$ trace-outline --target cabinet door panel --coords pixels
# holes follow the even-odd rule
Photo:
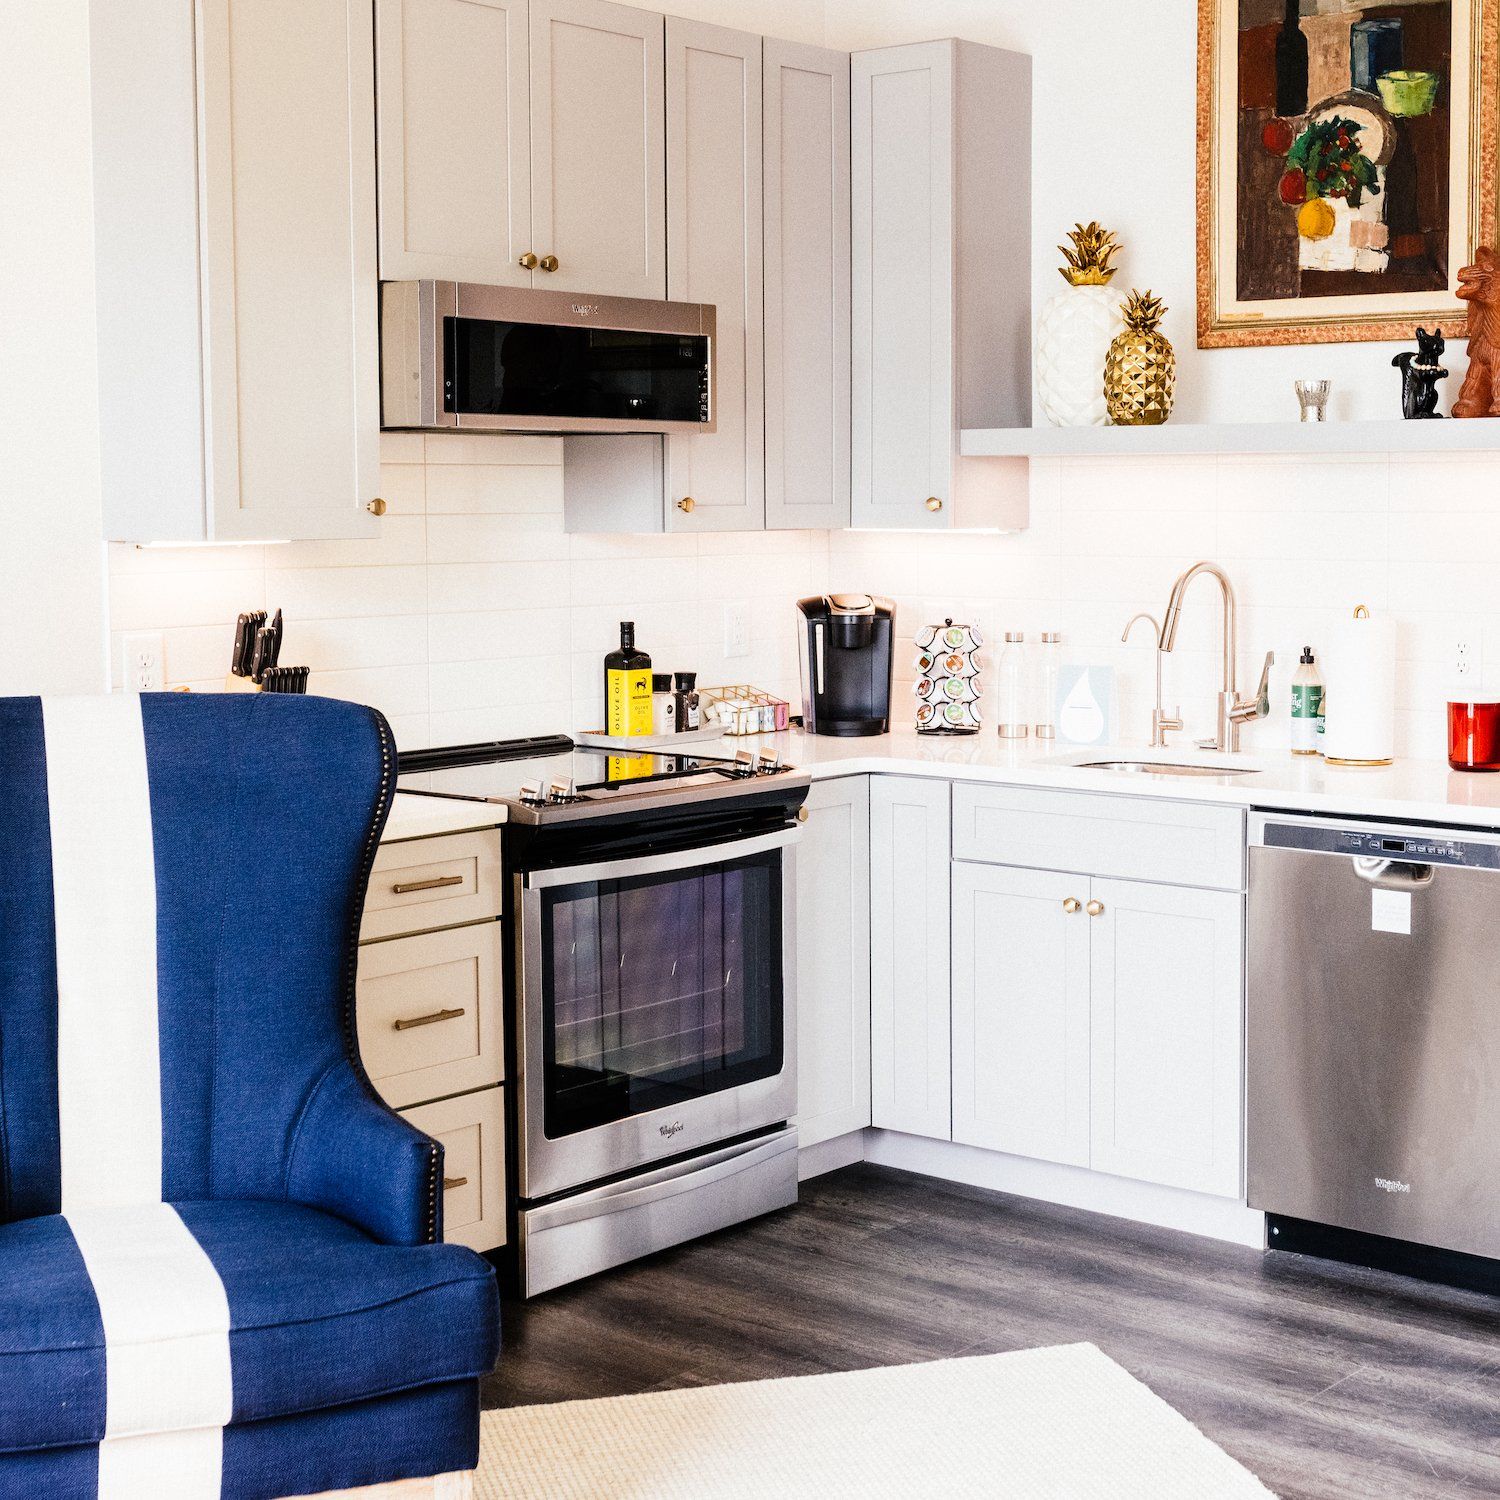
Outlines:
[[[1076,876],[957,863],[953,866],[953,1137],[957,1142],[1085,1167],[1089,1160],[1089,919],[1083,909],[1089,882]],[[1070,897],[1079,904],[1073,913],[1064,908]]]
[[[807,800],[809,817],[797,849],[797,951],[798,1119],[799,1145],[808,1146],[870,1125],[870,983],[869,778],[857,777],[814,783]]]
[[[853,260],[852,514],[855,526],[944,529],[951,524],[953,497],[950,493],[954,438],[953,251],[953,44],[936,42],[858,54],[853,59],[852,160],[851,184],[855,250]],[[944,511],[927,510],[928,497],[943,501]]]
[[[764,524],[764,403],[762,189],[762,45],[760,37],[673,17],[667,21],[668,296],[673,300],[712,303],[716,309],[714,380],[715,432],[670,436],[668,529],[690,531],[760,529]]]
[[[1243,904],[1240,895],[1094,879],[1090,891],[1104,911],[1090,921],[1092,986],[1092,1163],[1093,1169],[1223,1196],[1239,1197],[1242,1179],[1242,974]]]
[[[533,251],[539,256],[557,257],[555,272],[538,271],[534,284],[548,289],[645,298],[666,296],[663,17],[602,0],[530,0]]]
[[[531,248],[528,95],[527,0],[377,0],[380,221],[380,271],[383,279],[435,279],[530,287],[534,275],[518,263]]]
[[[876,1126],[942,1139],[951,1139],[950,976],[949,952],[950,824],[950,786],[942,781],[880,775],[871,784],[871,879],[872,1123]]]
[[[849,54],[769,39],[764,42],[765,410],[766,523],[768,528],[837,528],[849,525]]]
[[[375,525],[364,507],[378,491],[378,403],[372,27],[366,0],[198,0],[200,171],[210,536],[221,540],[368,536]]]

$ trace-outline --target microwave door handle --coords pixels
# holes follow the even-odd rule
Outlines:
[[[525,876],[526,889],[533,890],[691,869],[703,869],[765,851],[790,848],[801,836],[801,826],[736,841],[681,850],[666,854],[533,871]]]

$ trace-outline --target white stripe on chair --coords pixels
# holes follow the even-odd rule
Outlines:
[[[43,700],[58,976],[58,1077],[62,1207],[96,1292],[105,1338],[106,1430],[99,1454],[98,1500],[218,1500],[222,1479],[222,1429],[233,1414],[229,1308],[221,1277],[175,1210],[162,1201],[163,1124],[161,1107],[155,863],[144,733],[138,696]]]

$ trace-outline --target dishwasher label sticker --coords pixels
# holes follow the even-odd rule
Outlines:
[[[1407,892],[1377,888],[1372,891],[1371,926],[1374,931],[1410,936],[1412,929],[1412,894]]]

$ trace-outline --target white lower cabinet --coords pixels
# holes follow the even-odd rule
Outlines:
[[[871,1122],[870,1040],[870,979],[869,778],[861,776],[814,783],[807,799],[808,818],[797,851],[797,917],[796,942],[798,1109],[799,1146],[805,1147],[867,1127]]]
[[[943,781],[879,775],[871,783],[871,1027],[872,1125],[945,1140],[952,1137],[950,1043],[949,891],[951,847],[950,783]]]
[[[953,1139],[962,1143],[1055,1162],[1088,1166],[1090,1154],[1090,930],[1083,911],[1088,879],[1051,872],[958,863],[952,867],[953,994],[952,999]]]
[[[963,1143],[1208,1194],[1237,1198],[1241,1192],[1242,963],[1243,907],[1239,893],[959,862],[953,866],[953,1138]]]
[[[1097,879],[1090,882],[1090,896],[1103,910],[1089,923],[1092,1032],[1092,1095],[1090,1165],[1097,1170],[1211,1194],[1238,1197],[1242,1190],[1242,991],[1243,903],[1239,894]]]
[[[505,1190],[503,1088],[491,1088],[410,1108],[402,1112],[412,1124],[441,1143],[444,1149],[443,1188],[444,1242],[462,1244],[481,1252],[496,1249],[505,1243]]]

